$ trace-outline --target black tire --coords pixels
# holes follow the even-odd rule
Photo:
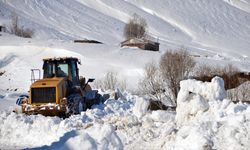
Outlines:
[[[105,102],[103,101],[105,101],[103,96],[101,94],[97,94],[96,100],[97,98],[97,103],[95,104],[101,104]]]
[[[16,101],[16,104],[20,106],[23,102],[23,101],[28,99],[30,97],[27,95],[20,95]]]
[[[70,115],[74,114],[78,114],[82,111],[85,111],[86,109],[86,105],[83,98],[80,94],[76,93],[78,94],[72,94],[68,96],[67,100],[68,110],[68,114]]]

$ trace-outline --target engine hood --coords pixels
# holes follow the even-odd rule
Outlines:
[[[33,87],[56,87],[62,82],[66,79],[65,78],[59,77],[56,77],[52,78],[47,78],[39,80],[35,82],[31,85],[31,89]]]

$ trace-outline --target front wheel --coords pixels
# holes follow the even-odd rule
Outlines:
[[[20,106],[24,103],[25,100],[28,100],[29,96],[27,95],[20,95],[16,101],[16,104]]]
[[[67,100],[68,110],[68,114],[70,115],[74,114],[78,114],[82,111],[85,111],[86,109],[86,105],[84,101],[84,98],[79,94],[72,94],[68,96]]]

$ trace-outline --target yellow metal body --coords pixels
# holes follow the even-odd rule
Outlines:
[[[47,78],[39,80],[35,82],[31,85],[29,94],[29,98],[26,103],[22,104],[22,111],[27,114],[40,114],[52,116],[57,116],[61,114],[65,114],[67,108],[66,105],[67,105],[66,100],[67,89],[66,82],[66,77],[54,77],[52,78]],[[32,97],[32,89],[39,88],[47,88],[49,87],[55,87],[56,89],[56,101],[52,103],[34,103]]]
[[[65,80],[67,79],[60,77],[56,77],[52,78],[47,78],[39,80],[35,82],[31,85],[30,90],[31,91],[32,88],[41,88],[52,87],[56,87],[56,104],[59,104],[61,99],[65,97],[66,95],[66,84]],[[32,96],[30,92],[29,105],[30,104],[32,104],[32,100],[31,98]],[[35,103],[35,105],[39,104],[40,103]]]

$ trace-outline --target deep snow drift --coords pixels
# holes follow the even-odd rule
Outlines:
[[[250,140],[249,135],[250,131],[248,126],[250,125],[250,109],[249,105],[245,104],[233,104],[230,100],[226,99],[226,92],[224,88],[224,84],[222,78],[214,77],[211,83],[202,83],[202,82],[193,80],[181,81],[181,89],[178,95],[177,103],[176,120],[177,128],[178,130],[176,134],[172,135],[173,141],[168,143],[176,149],[236,149],[246,149],[250,146],[249,141]]]
[[[139,97],[124,93],[124,99],[114,100],[110,99],[106,101],[104,105],[99,105],[78,115],[74,115],[64,120],[56,117],[45,117],[40,115],[32,116],[28,116],[21,114],[17,114],[6,111],[2,111],[0,117],[0,142],[1,148],[6,148],[15,149],[32,147],[62,149],[158,149],[246,149],[250,146],[249,141],[250,109],[249,105],[239,103],[235,104],[225,98],[225,92],[222,78],[215,77],[210,84],[194,80],[181,81],[181,89],[178,95],[177,108],[176,112],[159,111],[147,112],[148,102]]]

